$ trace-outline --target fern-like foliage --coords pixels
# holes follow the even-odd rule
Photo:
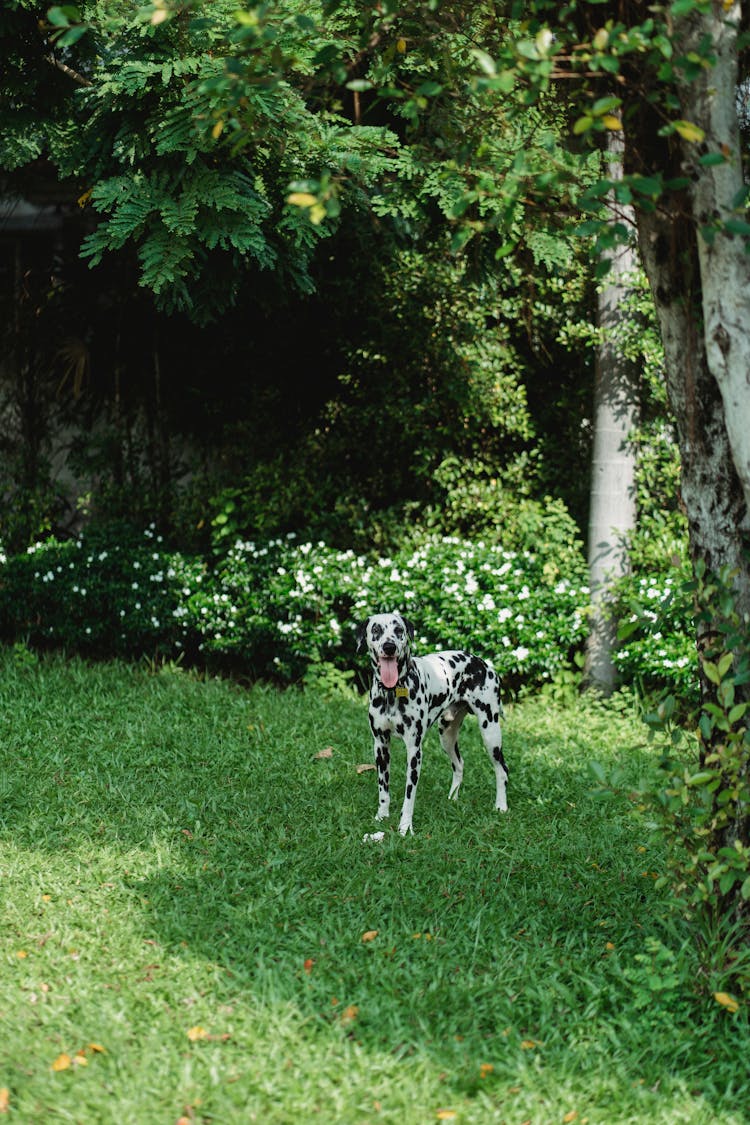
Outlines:
[[[286,204],[291,182],[337,176],[356,206],[358,191],[373,183],[390,163],[386,151],[395,141],[380,129],[359,128],[320,109],[305,91],[319,44],[315,27],[298,0],[288,0],[263,10],[258,20],[238,18],[234,0],[194,2],[182,14],[166,20],[152,19],[150,8],[119,4],[112,0],[89,0],[78,7],[86,33],[58,51],[58,58],[83,81],[68,84],[59,113],[42,115],[43,127],[30,128],[29,114],[16,133],[4,136],[0,157],[6,167],[19,165],[45,152],[63,176],[82,180],[98,222],[81,246],[92,267],[110,253],[130,252],[140,267],[140,281],[166,309],[182,309],[204,322],[235,301],[243,274],[271,270],[284,287],[310,292],[316,247],[338,224],[339,204],[317,225],[299,208]],[[39,28],[28,23],[30,34],[39,38]]]

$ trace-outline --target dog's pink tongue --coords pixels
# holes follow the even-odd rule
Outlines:
[[[395,688],[398,682],[398,668],[396,658],[392,657],[381,656],[379,660],[379,669],[381,681],[387,689]]]

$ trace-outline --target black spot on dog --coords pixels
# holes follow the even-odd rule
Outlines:
[[[501,748],[495,748],[493,751],[493,757],[497,763],[501,765],[505,770],[507,774],[509,772],[507,768],[503,754]]]

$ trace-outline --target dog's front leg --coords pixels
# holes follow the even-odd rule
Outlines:
[[[417,788],[421,769],[422,749],[419,743],[406,742],[407,758],[405,793],[399,825],[399,832],[403,837],[408,833],[413,833],[412,821]]]
[[[380,820],[388,818],[390,807],[390,731],[374,731],[374,754],[377,771],[378,783],[378,808],[375,819]]]

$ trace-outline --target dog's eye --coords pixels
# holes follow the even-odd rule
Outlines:
[[[400,638],[403,636],[403,630],[400,626],[396,626],[394,630],[395,635]]]

